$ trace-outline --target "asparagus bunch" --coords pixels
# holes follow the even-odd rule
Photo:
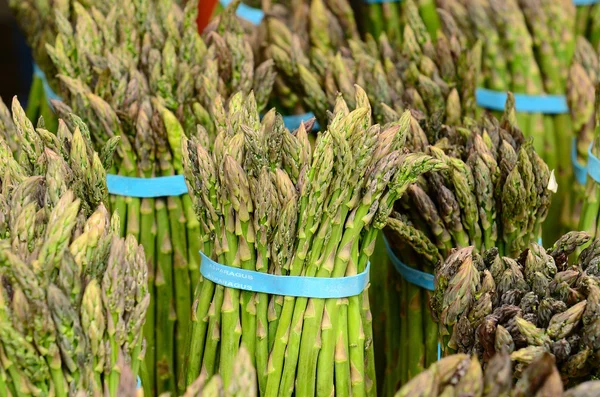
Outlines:
[[[102,147],[112,136],[121,136],[114,165],[108,172],[125,176],[146,178],[182,174],[181,139],[185,136],[196,136],[204,142],[214,140],[215,98],[220,94],[226,102],[233,92],[255,92],[258,110],[263,108],[269,96],[274,77],[272,61],[264,62],[255,68],[254,55],[234,14],[239,2],[235,2],[219,17],[219,24],[203,39],[196,31],[197,2],[189,2],[183,10],[171,1],[117,2],[107,0],[91,4],[73,3],[74,15],[56,12],[57,33],[55,45],[48,45],[47,49],[59,72],[60,94],[65,102],[53,104],[57,113],[63,116],[75,110],[91,127],[91,138],[96,148]],[[175,390],[176,378],[183,366],[186,334],[189,327],[193,288],[199,278],[199,226],[190,196],[185,195],[178,197],[140,198],[112,196],[111,207],[120,214],[121,233],[135,236],[146,249],[152,297],[145,334],[148,344],[144,387],[148,395]]]
[[[253,96],[235,95],[216,121],[219,131],[212,153],[197,139],[186,140],[183,153],[187,181],[201,225],[203,253],[225,266],[286,276],[342,277],[363,272],[374,247],[377,230],[383,227],[393,203],[422,173],[443,167],[441,162],[423,154],[405,154],[403,149],[408,132],[409,112],[398,121],[384,126],[371,125],[371,110],[366,93],[356,86],[355,109],[351,111],[340,94],[327,130],[319,136],[314,151],[309,145],[306,132],[311,125],[303,125],[292,133],[285,129],[281,116],[271,109],[260,122]],[[376,395],[371,317],[367,292],[345,299],[313,299],[277,296],[232,289],[203,279],[197,287],[187,361],[186,380],[189,385],[200,373],[220,373],[226,388],[232,380],[232,362],[241,344],[247,348],[256,366],[260,395],[268,396],[357,395]]]
[[[373,2],[366,0],[361,0],[361,4],[360,9],[364,16],[362,19],[362,31],[372,35],[378,37],[382,34],[386,34],[392,44],[398,47],[402,46],[403,36],[403,27],[409,19],[413,17],[413,10],[407,10],[406,2],[400,1]],[[418,8],[418,14],[422,19],[429,34],[435,38],[442,24],[440,15],[438,13],[436,3],[444,1],[442,0],[416,0],[415,3]]]
[[[454,395],[466,395],[478,397],[522,396],[590,397],[600,393],[600,381],[589,381],[564,391],[564,386],[555,364],[555,357],[548,353],[543,353],[533,361],[531,366],[526,369],[519,380],[515,383],[510,357],[507,352],[498,352],[484,368],[476,357],[470,357],[465,354],[458,354],[447,357],[432,365],[428,369],[399,390],[395,397],[414,396],[432,397]]]
[[[320,123],[327,122],[327,113],[335,104],[337,93],[341,92],[348,104],[352,105],[356,83],[365,88],[372,106],[375,119],[382,123],[398,120],[400,114],[406,109],[418,110],[422,117],[438,127],[441,123],[452,125],[460,124],[464,116],[474,116],[475,110],[474,90],[477,81],[480,47],[476,46],[468,51],[464,45],[466,41],[451,16],[445,12],[443,30],[435,43],[431,38],[413,0],[408,0],[404,3],[411,16],[404,28],[404,38],[402,48],[396,49],[385,34],[375,40],[370,36],[363,42],[353,36],[347,39],[347,45],[336,40],[328,30],[330,21],[323,17],[323,0],[312,0],[310,11],[311,23],[303,41],[301,34],[293,33],[287,26],[269,15],[265,20],[268,34],[268,56],[273,58],[282,78],[302,100],[306,109],[314,112]]]
[[[492,116],[484,117],[479,123],[471,122],[464,128],[444,127],[439,131],[437,139],[430,143],[425,139],[421,150],[444,162],[449,167],[440,173],[433,173],[419,179],[396,204],[385,231],[389,246],[397,258],[407,265],[431,275],[439,262],[450,255],[454,247],[474,246],[480,252],[497,246],[503,255],[516,255],[541,236],[541,226],[548,212],[551,195],[549,188],[550,171],[515,124],[514,99],[510,93],[506,111],[500,122]],[[386,319],[391,324],[398,319],[401,323],[388,331],[386,338],[388,377],[385,382],[387,395],[392,395],[399,383],[403,384],[438,359],[438,332],[429,304],[432,293],[404,280],[390,277],[389,281],[397,286],[388,292],[388,315]],[[412,135],[427,136],[414,121]]]
[[[134,237],[120,238],[118,214],[111,217],[106,208],[108,197],[105,181],[105,168],[111,160],[113,144],[109,144],[101,155],[93,151],[86,125],[74,114],[70,119],[78,121],[78,127],[71,129],[61,119],[56,135],[45,129],[42,118],[35,128],[16,99],[12,103],[12,121],[3,119],[3,128],[17,134],[20,145],[19,155],[13,156],[7,142],[0,136],[0,344],[0,394],[4,396],[54,395],[60,397],[74,395],[119,396],[121,369],[125,364],[130,366],[135,381],[145,351],[142,330],[150,298],[144,252]],[[2,114],[9,112],[1,102]]]
[[[598,315],[600,291],[598,263],[600,240],[593,240],[573,265],[568,264],[569,255],[590,241],[590,236],[584,232],[570,232],[562,236],[548,251],[534,242],[515,259],[500,255],[497,248],[489,249],[480,255],[471,247],[462,248],[452,253],[436,271],[436,291],[432,304],[439,319],[440,331],[445,353],[458,352],[476,355],[486,364],[495,353],[506,349],[515,363],[515,375],[518,379],[537,356],[545,352],[550,352],[556,357],[557,365],[564,382],[570,384],[597,377],[597,366],[594,361],[598,353],[597,337],[600,319]]]
[[[480,86],[494,90],[534,95],[567,95],[568,74],[576,44],[575,27],[576,11],[573,2],[569,0],[554,1],[546,0],[451,0],[439,5],[458,19],[462,18],[464,22],[461,27],[466,31],[465,36],[483,41],[482,69]],[[545,239],[556,240],[562,228],[567,229],[574,227],[571,214],[573,194],[570,187],[573,176],[571,166],[568,161],[573,129],[571,117],[567,114],[547,115],[528,113],[518,113],[519,124],[526,136],[533,136],[535,148],[551,169],[556,169],[558,184],[561,188],[554,202],[546,231]]]

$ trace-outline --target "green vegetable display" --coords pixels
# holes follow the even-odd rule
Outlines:
[[[20,145],[20,152],[14,157],[7,143],[0,135],[0,396],[47,396],[67,397],[71,395],[120,396],[121,369],[130,365],[134,381],[143,360],[145,347],[142,331],[150,298],[148,291],[148,274],[143,250],[134,237],[121,238],[118,233],[119,221],[118,215],[111,217],[105,206],[108,200],[105,166],[112,153],[110,145],[106,148],[104,162],[92,148],[87,127],[77,116],[71,114],[71,120],[78,122],[78,127],[71,129],[61,119],[56,135],[45,129],[43,118],[35,128],[15,98],[12,107],[12,120],[3,118],[3,132],[8,135],[14,134]],[[0,103],[3,115],[8,112],[4,104]]]

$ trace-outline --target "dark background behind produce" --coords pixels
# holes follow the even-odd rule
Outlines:
[[[8,0],[0,0],[0,53],[3,55],[0,58],[0,96],[5,103],[9,104],[14,95],[18,95],[19,99],[23,105],[25,105],[31,80],[32,71],[31,58],[29,51],[8,6]]]

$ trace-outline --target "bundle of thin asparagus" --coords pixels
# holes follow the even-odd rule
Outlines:
[[[422,397],[453,396],[490,397],[512,396],[516,397],[535,396],[570,397],[592,397],[600,394],[600,381],[588,381],[565,391],[564,386],[555,364],[555,357],[547,353],[543,353],[533,361],[531,366],[526,369],[518,381],[513,384],[513,375],[510,357],[506,352],[496,353],[486,366],[482,366],[476,357],[470,357],[464,354],[458,354],[447,357],[434,364],[398,391],[396,397],[418,396]]]
[[[371,125],[371,109],[365,91],[356,87],[355,110],[351,111],[339,95],[328,129],[320,135],[313,151],[307,141],[307,124],[292,133],[284,128],[282,118],[271,109],[260,122],[253,96],[235,95],[226,109],[216,112],[219,132],[212,152],[196,138],[186,141],[183,153],[187,181],[202,228],[202,249],[205,255],[226,266],[286,276],[340,277],[359,274],[365,270],[379,229],[384,225],[394,202],[422,173],[442,167],[441,162],[423,154],[406,154],[403,149],[410,118],[408,111],[397,122],[385,126]],[[341,299],[295,298],[236,290],[204,279],[197,288],[187,361],[186,382],[192,382],[201,371],[209,375],[219,371],[226,388],[232,379],[232,364],[240,343],[247,347],[256,366],[260,394],[268,396],[286,395],[313,396],[317,389],[319,395],[376,395],[370,310],[367,293]]]
[[[101,154],[93,152],[87,127],[77,116],[70,115],[78,127],[70,128],[61,120],[56,135],[46,130],[42,118],[35,129],[15,98],[12,120],[2,117],[6,135],[16,134],[20,149],[19,156],[14,158],[6,141],[0,136],[0,296],[0,396],[62,396],[80,395],[117,397],[119,388],[121,366],[130,365],[135,379],[144,355],[142,328],[150,299],[144,252],[133,237],[120,238],[118,232],[118,214],[111,218],[105,206],[108,200],[104,169],[112,159],[113,144],[109,144]],[[3,114],[8,112],[2,103]]]
[[[550,351],[556,358],[557,364],[564,381],[569,384],[597,377],[598,366],[596,358],[600,352],[598,337],[600,330],[600,287],[599,280],[600,240],[594,240],[582,252],[575,264],[568,264],[569,255],[590,241],[590,236],[583,232],[570,232],[563,236],[548,250],[534,242],[514,259],[500,254],[496,248],[489,249],[480,255],[471,247],[463,248],[452,253],[436,271],[436,291],[432,304],[439,319],[442,347],[446,353],[457,351],[476,355],[486,362],[497,352],[506,349],[511,355],[511,360],[516,362],[515,376],[520,377],[526,367],[541,353]]]
[[[381,1],[361,0],[361,12],[363,12],[362,27],[363,32],[367,32],[375,37],[379,37],[382,34],[386,34],[392,44],[399,47],[402,45],[403,35],[403,27],[411,16],[411,11],[407,11],[405,2],[401,0],[391,1]],[[436,8],[436,3],[444,0],[416,0],[416,4],[418,8],[418,12],[424,23],[430,35],[435,38],[441,26],[441,19]]]
[[[54,108],[60,116],[75,111],[91,126],[91,138],[96,148],[102,147],[111,136],[121,136],[114,165],[108,172],[124,176],[149,178],[182,174],[181,139],[185,136],[200,136],[207,142],[214,136],[215,98],[220,95],[226,102],[233,92],[254,92],[259,110],[267,103],[274,77],[272,61],[265,62],[255,68],[253,52],[234,16],[237,1],[220,16],[218,25],[206,36],[206,43],[195,29],[197,2],[190,1],[184,11],[171,1],[134,1],[118,2],[107,0],[91,4],[74,3],[72,16],[56,11],[57,36],[55,44],[46,47],[59,72],[60,94],[65,102],[54,102]],[[189,326],[193,289],[199,278],[199,227],[189,195],[153,198],[141,198],[116,195],[111,197],[111,208],[119,212],[122,232],[138,238],[146,250],[152,296],[145,333],[148,345],[144,386],[148,395],[175,390],[176,378],[183,364],[186,334]]]
[[[479,45],[468,51],[464,46],[466,40],[450,15],[444,12],[442,33],[434,43],[428,33],[413,0],[407,0],[404,5],[410,17],[405,28],[402,49],[396,50],[384,34],[376,41],[369,35],[364,43],[353,36],[347,37],[347,44],[329,32],[330,22],[325,16],[323,0],[312,0],[310,8],[310,24],[299,33],[292,32],[287,26],[276,18],[267,16],[265,20],[268,44],[267,55],[273,58],[282,78],[288,87],[301,98],[306,109],[314,112],[320,124],[327,122],[327,111],[333,108],[338,91],[342,93],[347,103],[353,105],[354,83],[364,87],[368,94],[377,122],[388,122],[397,120],[404,109],[418,110],[437,128],[442,123],[453,125],[460,124],[464,116],[474,116],[475,108],[474,90],[477,80],[480,51]]]
[[[537,95],[566,95],[569,66],[571,65],[576,42],[575,29],[576,10],[572,0],[444,0],[439,5],[459,20],[467,38],[483,41],[482,69],[480,87],[502,92],[511,91],[518,94]],[[574,227],[570,213],[572,195],[570,187],[573,175],[571,166],[566,159],[570,158],[571,141],[573,132],[571,119],[568,113],[554,114],[548,109],[545,114],[518,112],[519,125],[526,136],[534,137],[534,147],[551,169],[556,169],[558,184],[560,188],[548,220],[549,227],[545,231],[547,239],[554,240],[560,235],[561,227],[568,229]]]
[[[551,192],[548,188],[550,177],[549,169],[515,125],[514,98],[510,94],[506,110],[501,122],[491,116],[483,118],[480,123],[473,122],[466,128],[443,127],[437,140],[422,149],[449,166],[442,172],[429,174],[407,189],[406,195],[396,203],[394,211],[388,221],[385,231],[389,246],[398,260],[410,267],[431,274],[438,263],[449,255],[454,247],[466,247],[472,244],[479,252],[497,246],[503,255],[516,255],[541,235],[541,226],[549,209]],[[429,304],[431,292],[408,281],[401,275],[390,274],[387,279],[386,318],[386,393],[389,394],[438,359],[437,326],[433,320]],[[398,271],[391,267],[392,274]]]

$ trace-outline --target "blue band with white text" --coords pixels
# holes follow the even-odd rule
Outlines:
[[[123,196],[143,198],[148,198],[172,196],[179,196],[187,193],[188,189],[183,175],[149,178],[139,178],[108,174],[106,178],[108,191],[110,194]]]
[[[531,95],[514,93],[515,101],[515,108],[517,112],[551,114],[561,114],[568,113],[569,111],[565,95]],[[476,93],[476,101],[478,106],[488,109],[503,111],[507,97],[507,93],[503,91],[498,91],[482,88],[477,88]]]
[[[574,175],[579,184],[585,185],[587,177],[587,167],[579,163],[577,156],[577,143],[574,137],[572,143],[571,158],[573,169]]]
[[[392,263],[398,272],[402,275],[404,279],[410,283],[431,291],[434,291],[434,275],[413,268],[406,265],[398,258],[389,245],[388,241],[384,236],[384,240],[389,257]]]
[[[207,257],[204,253],[200,252],[202,258],[200,272],[205,278],[215,283],[226,287],[249,291],[265,293],[275,295],[324,299],[331,298],[341,298],[358,295],[366,289],[369,283],[370,262],[366,267],[365,271],[357,275],[337,278],[329,278],[294,276],[282,276],[235,268],[220,264]]]
[[[597,182],[600,183],[600,161],[592,152],[593,143],[589,146],[588,153],[588,162],[587,169],[588,173],[592,179],[593,179]]]

